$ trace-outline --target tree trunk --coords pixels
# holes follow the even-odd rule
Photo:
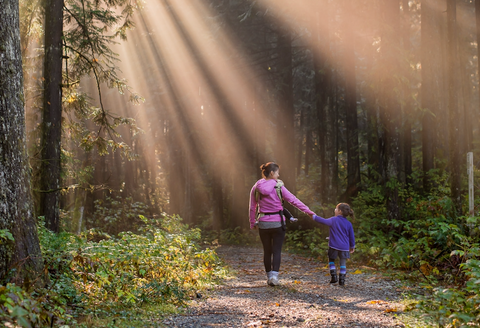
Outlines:
[[[292,53],[291,36],[288,30],[282,29],[279,33],[278,46],[280,78],[279,103],[279,110],[277,120],[277,140],[275,156],[282,168],[280,178],[284,181],[287,188],[293,193],[295,193],[295,164],[294,129],[294,113],[293,94]]]
[[[451,194],[457,215],[461,213],[461,180],[460,167],[461,153],[459,121],[460,114],[458,108],[456,83],[457,79],[455,72],[456,72],[457,58],[457,42],[456,19],[456,0],[447,0],[447,24],[448,28],[447,37],[448,46],[447,59],[448,71],[447,75],[448,81],[448,103],[450,120],[450,160],[451,182]]]
[[[399,3],[394,1],[386,3],[384,8],[385,30],[385,45],[382,44],[384,67],[389,67],[390,73],[384,80],[382,84],[384,89],[382,102],[385,108],[380,108],[385,115],[382,121],[385,130],[386,182],[387,206],[388,215],[391,220],[398,220],[400,217],[400,209],[398,188],[401,181],[401,162],[400,139],[401,115],[401,108],[395,91],[398,87],[394,76],[399,76],[400,72],[399,68],[400,62],[396,48],[400,43],[399,33],[400,29],[399,14]]]
[[[403,148],[404,164],[405,178],[407,183],[411,183],[412,167],[412,126],[413,106],[411,94],[412,92],[409,82],[408,84],[404,92],[405,103],[403,112],[404,114],[403,137]],[[403,39],[403,47],[406,53],[410,56],[412,45],[411,47],[410,37],[411,33],[410,29],[409,0],[403,0],[402,4],[403,10],[403,31],[402,35]],[[408,82],[412,76],[410,69],[407,65],[405,69],[405,74]]]
[[[310,165],[312,161],[313,153],[313,147],[312,132],[309,128],[306,132],[306,141],[305,160],[305,176],[308,176],[309,172]]]
[[[434,69],[432,60],[435,51],[434,36],[434,18],[433,5],[436,0],[423,0],[421,8],[421,77],[422,81],[421,88],[421,106],[424,111],[422,121],[422,147],[423,167],[424,181],[423,179],[424,192],[428,194],[432,186],[431,179],[428,172],[434,168],[435,139],[436,133],[436,124],[434,102]]]
[[[480,80],[480,33],[480,0],[475,0],[475,8],[476,26],[476,30],[477,50],[477,76]],[[477,88],[479,95],[479,100],[480,98],[480,88],[477,87]],[[471,147],[469,151],[473,150],[472,149]],[[480,101],[478,103],[480,106]],[[473,137],[472,135],[472,139],[473,141]]]
[[[346,194],[348,202],[353,197],[357,195],[360,184],[360,168],[359,149],[358,132],[357,109],[356,74],[354,46],[355,37],[354,36],[353,25],[350,21],[349,24],[343,24],[346,26],[345,31],[344,55],[345,71],[345,95],[346,117],[346,130],[347,166],[347,187]],[[350,17],[354,17],[352,5],[350,2],[344,9],[346,19]]]
[[[297,156],[296,159],[297,160],[296,167],[296,177],[300,176],[301,170],[302,161],[303,153],[303,142],[305,133],[304,130],[304,113],[301,109],[300,116],[299,132],[300,136],[298,142]]]
[[[59,232],[59,209],[61,161],[61,133],[62,101],[62,42],[63,20],[63,0],[47,0],[45,4],[45,45],[44,68],[44,97],[42,131],[42,155],[41,178],[40,186],[42,190],[40,205],[40,215],[45,216],[46,227],[55,232]]]
[[[224,218],[223,211],[224,207],[223,203],[223,193],[222,180],[220,176],[212,178],[212,183],[213,210],[212,225],[213,231],[220,232],[223,227]]]
[[[13,235],[14,241],[7,240],[0,243],[0,279],[3,281],[12,269],[17,268],[15,280],[20,283],[26,279],[33,280],[41,273],[43,265],[35,221],[33,214],[33,203],[30,182],[30,168],[28,163],[26,141],[24,107],[22,61],[20,46],[19,17],[18,1],[10,0],[2,0],[0,7],[0,68],[0,194],[0,230],[7,230]]]
[[[328,21],[330,8],[327,1],[316,3],[315,31],[313,32],[314,38],[312,44],[317,44],[318,48],[313,50],[313,56],[315,75],[316,108],[318,121],[318,140],[320,156],[320,187],[321,201],[326,204],[330,204],[336,200],[337,167],[338,163],[337,152],[337,135],[336,114],[334,106],[335,102],[333,94],[332,71],[329,64],[326,60],[330,45],[330,39],[328,27],[324,22]]]

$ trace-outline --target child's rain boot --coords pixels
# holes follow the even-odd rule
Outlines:
[[[340,274],[339,277],[339,284],[340,286],[344,286],[345,284],[345,280],[346,274]]]
[[[337,275],[335,270],[330,270],[331,278],[331,279],[330,283],[333,284],[338,282],[338,280]]]

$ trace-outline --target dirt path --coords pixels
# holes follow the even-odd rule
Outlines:
[[[273,287],[267,286],[262,261],[262,249],[256,248],[223,246],[217,249],[218,254],[229,264],[236,274],[234,278],[228,280],[211,292],[192,302],[192,306],[184,315],[168,318],[163,323],[168,327],[405,327],[394,315],[402,306],[394,301],[399,298],[399,291],[393,282],[385,280],[377,273],[366,267],[355,267],[350,260],[347,264],[348,273],[345,287],[329,284],[329,274],[326,264],[296,255],[283,253],[280,277],[281,286]]]

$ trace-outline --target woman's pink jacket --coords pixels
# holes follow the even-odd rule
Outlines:
[[[259,201],[259,212],[266,213],[278,212],[283,209],[282,204],[276,192],[275,188],[277,181],[274,179],[259,179],[252,188],[250,194],[249,217],[251,230],[253,228],[256,220],[255,216],[257,203],[255,195],[255,190],[258,190],[260,194]],[[308,214],[315,214],[308,207],[299,200],[289,191],[283,186],[281,188],[283,199],[300,210]],[[281,221],[281,218],[279,214],[267,215],[260,218],[260,221],[272,222],[277,221]]]

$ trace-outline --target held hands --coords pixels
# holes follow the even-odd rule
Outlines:
[[[313,216],[317,214],[314,213],[312,214],[308,214],[309,217],[313,220],[314,219]]]

